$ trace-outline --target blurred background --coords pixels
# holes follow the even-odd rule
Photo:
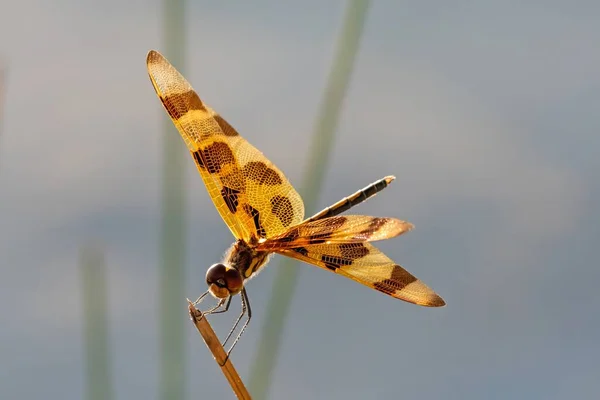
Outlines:
[[[233,362],[248,385],[267,392],[270,399],[321,399],[412,398],[431,399],[594,398],[600,394],[600,333],[597,248],[600,235],[599,127],[600,123],[600,3],[583,1],[403,2],[379,0],[369,5],[326,168],[323,185],[308,216],[388,173],[398,178],[387,190],[351,212],[404,219],[416,224],[414,232],[376,245],[443,296],[448,305],[440,310],[423,308],[389,298],[346,279],[297,262],[283,267],[279,256],[248,287],[254,318],[233,354]],[[159,49],[189,80],[201,97],[271,159],[304,195],[315,126],[349,6],[346,1],[240,2],[187,1],[182,9],[156,1],[0,1],[0,117],[0,398],[5,399],[162,399],[233,398],[231,390],[187,316],[186,300],[205,291],[205,269],[221,258],[233,238],[215,210],[181,139],[171,126],[146,74],[145,57],[149,49]],[[280,304],[270,295],[279,269],[299,271],[288,315],[271,350],[276,362],[269,376],[250,376],[260,367],[259,342],[270,325],[269,303]],[[209,321],[223,338],[239,311],[237,298],[231,313],[213,316]],[[171,260],[174,283],[168,287]],[[175,159],[165,153],[171,142]]]

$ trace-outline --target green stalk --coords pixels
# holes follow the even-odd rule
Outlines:
[[[178,132],[166,114],[163,112],[163,151],[161,243],[160,302],[160,398],[166,400],[183,400],[185,396],[186,359],[185,354],[185,320],[183,312],[185,308],[184,294],[185,276],[185,257],[186,231],[185,216],[186,212],[185,167],[188,157],[184,154]],[[164,47],[162,51],[181,72],[185,64],[185,7],[184,0],[163,0],[164,22]]]
[[[4,105],[6,93],[6,70],[4,66],[0,62],[0,138],[2,133],[3,119]]]
[[[306,209],[311,213],[316,212],[316,205],[327,167],[342,104],[351,75],[366,17],[369,4],[368,0],[350,0],[348,4],[335,55],[317,119],[315,123],[313,136],[309,153],[310,157],[301,192],[303,196]],[[292,301],[300,269],[292,265],[294,261],[290,259],[283,259],[280,266],[276,269],[276,275],[267,308],[259,344],[251,369],[249,388],[255,398],[266,399],[281,342],[283,329]]]
[[[80,251],[80,268],[82,281],[84,336],[86,359],[86,399],[91,400],[110,400],[113,396],[113,391],[111,377],[108,328],[106,270],[104,259],[104,252],[97,246],[85,246]]]

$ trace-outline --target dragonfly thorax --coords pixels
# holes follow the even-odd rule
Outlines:
[[[256,250],[254,245],[249,244],[243,240],[239,239],[231,247],[227,253],[224,263],[237,270],[240,274],[244,281],[256,275],[257,272],[268,262],[270,253]]]

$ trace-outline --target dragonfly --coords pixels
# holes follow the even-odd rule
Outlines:
[[[216,305],[204,311],[204,315],[228,312],[233,297],[239,294],[241,298],[241,312],[223,343],[225,347],[246,314],[245,322],[227,353],[228,357],[253,316],[245,284],[266,265],[274,253],[298,260],[348,278],[391,297],[421,306],[440,307],[445,305],[444,300],[429,287],[387,256],[370,242],[396,237],[411,230],[413,224],[395,218],[340,214],[372,197],[387,187],[395,178],[387,176],[344,198],[309,218],[304,219],[304,204],[300,196],[282,172],[256,148],[240,135],[223,117],[203,102],[185,78],[158,51],[152,50],[147,54],[147,70],[156,93],[184,141],[217,210],[235,238],[223,260],[209,267],[206,273],[207,290],[192,304],[197,305],[210,294],[216,299]]]

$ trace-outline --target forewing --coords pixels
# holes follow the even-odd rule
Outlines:
[[[292,226],[302,221],[304,216],[304,206],[301,198],[281,171],[266,158],[263,154],[249,143],[230,125],[218,114],[202,101],[184,77],[158,52],[150,51],[147,57],[148,72],[156,92],[191,153],[211,198],[220,214],[234,235],[247,241],[279,235]]]
[[[445,306],[444,300],[425,284],[396,263],[375,247],[369,243],[341,243],[339,244],[319,244],[279,251],[277,253],[309,263],[347,277],[355,281],[398,299],[419,305],[433,307]]]
[[[271,250],[295,248],[324,243],[354,243],[380,240],[394,237],[413,229],[413,224],[393,218],[384,218],[360,215],[346,215],[344,216],[337,216],[306,222],[291,228],[283,234],[270,238],[264,243],[258,246],[258,250]]]

